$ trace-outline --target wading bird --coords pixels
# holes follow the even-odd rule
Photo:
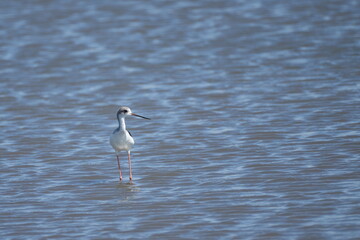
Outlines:
[[[129,178],[131,182],[132,180],[132,171],[131,164],[130,151],[132,147],[134,144],[134,140],[132,136],[129,131],[126,130],[125,117],[130,115],[150,120],[150,118],[148,118],[132,113],[131,109],[128,107],[124,107],[124,106],[119,108],[117,112],[117,118],[119,126],[113,132],[110,137],[110,143],[113,148],[115,151],[117,157],[118,167],[120,177],[119,178],[121,182],[122,178],[122,174],[120,164],[120,156],[119,156],[121,151],[126,151],[128,156],[129,174]]]

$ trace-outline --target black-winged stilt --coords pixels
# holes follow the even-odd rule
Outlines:
[[[131,182],[132,180],[132,171],[131,164],[130,151],[135,142],[129,131],[126,130],[125,117],[130,115],[150,120],[150,118],[148,118],[132,113],[131,109],[128,107],[124,107],[124,106],[119,108],[117,112],[118,128],[114,130],[110,137],[110,143],[111,145],[114,149],[116,153],[120,178],[120,182],[122,179],[122,174],[120,164],[120,159],[119,155],[121,151],[126,151],[128,155],[129,173],[129,178]]]

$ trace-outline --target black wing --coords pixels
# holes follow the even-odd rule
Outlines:
[[[127,130],[127,131],[132,138],[132,133],[131,135],[130,131]]]
[[[113,131],[113,134],[119,131],[119,127],[117,128]]]

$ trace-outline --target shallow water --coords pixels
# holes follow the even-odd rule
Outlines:
[[[360,235],[360,164],[359,160],[360,126],[359,96],[360,6],[358,1],[209,1],[75,1],[67,2],[38,0],[32,2],[2,1],[0,11],[0,101],[0,153],[1,239],[271,239],[357,239]],[[128,117],[127,125],[137,142],[132,150],[134,184],[129,184],[125,152],[122,159],[125,181],[119,184],[116,158],[107,140],[117,125],[115,113],[120,105],[130,106],[134,112],[153,119],[149,121]]]

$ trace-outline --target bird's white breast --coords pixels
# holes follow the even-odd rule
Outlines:
[[[121,150],[129,151],[132,147],[134,145],[134,141],[133,139],[127,131],[119,130],[115,130],[113,134],[110,137],[110,143],[116,152],[123,151]]]

